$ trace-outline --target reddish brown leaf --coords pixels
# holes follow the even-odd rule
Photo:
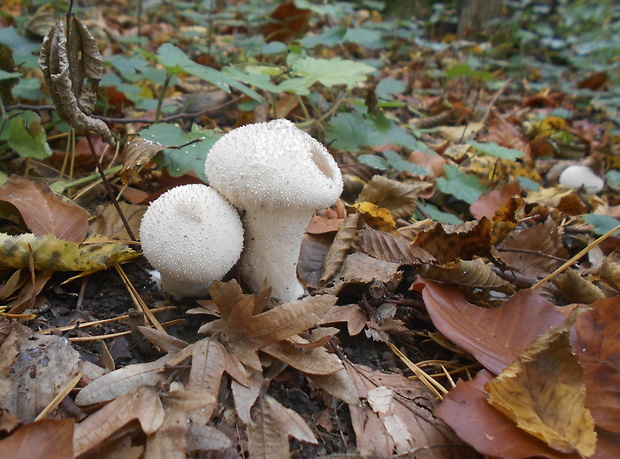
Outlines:
[[[404,239],[385,232],[367,228],[361,232],[361,244],[364,251],[370,255],[381,260],[396,263],[409,264],[418,265],[422,263],[431,263],[435,261],[434,257],[420,247],[413,246],[410,242]]]
[[[21,458],[36,459],[65,459],[73,457],[73,441],[74,419],[66,419],[60,420],[48,419],[44,419],[33,423],[22,426],[13,434],[5,440],[0,441],[0,455],[4,458],[12,458],[17,459]]]
[[[611,298],[603,299],[592,304],[592,309],[582,313],[577,317],[574,327],[576,334],[574,341],[574,347],[580,362],[584,368],[584,379],[586,386],[586,404],[590,409],[595,422],[598,426],[620,435],[620,295]]]
[[[17,208],[29,229],[37,236],[52,234],[61,239],[80,244],[84,239],[88,230],[88,211],[74,204],[63,201],[61,197],[55,195],[42,183],[13,175],[0,189],[0,200],[10,203]]]
[[[270,15],[271,23],[262,28],[262,32],[266,42],[279,41],[284,42],[288,42],[293,40],[304,33],[307,29],[309,20],[312,10],[296,8],[294,2],[290,1],[279,5],[274,12]]]
[[[492,219],[498,209],[508,204],[513,196],[517,195],[521,192],[521,188],[518,182],[511,182],[507,184],[500,190],[489,191],[482,194],[479,199],[470,206],[470,210],[473,216],[477,219],[484,217]]]
[[[532,457],[578,459],[578,454],[564,454],[553,450],[542,441],[520,429],[507,417],[502,414],[487,403],[488,394],[483,389],[484,385],[494,377],[490,372],[484,370],[479,372],[475,379],[467,382],[461,381],[445,396],[439,408],[435,411],[436,415],[447,423],[457,434],[460,438],[472,446],[479,452],[486,455],[508,459],[519,459]]]
[[[422,293],[424,301],[433,322],[439,331],[474,356],[481,364],[497,375],[522,353],[535,338],[562,322],[565,317],[556,307],[531,290],[521,290],[502,306],[492,309],[481,308],[466,301],[464,295],[459,288],[424,279],[420,279],[413,287],[417,289],[423,288]]]
[[[608,80],[608,76],[606,72],[596,72],[592,73],[578,83],[578,89],[585,89],[598,90],[602,88]]]
[[[527,136],[511,123],[503,117],[492,111],[489,120],[489,128],[486,141],[489,142],[495,142],[501,146],[518,150],[523,151],[525,154],[526,161],[531,161],[531,148]]]

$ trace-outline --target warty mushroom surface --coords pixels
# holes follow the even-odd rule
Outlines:
[[[148,261],[160,272],[163,289],[176,298],[191,297],[203,297],[208,294],[207,289],[213,280],[220,280],[238,262],[243,246],[243,228],[237,210],[213,188],[199,184],[194,184],[176,187],[163,194],[149,206],[141,221],[140,234],[142,249]]]
[[[208,154],[205,169],[210,184],[239,209],[244,211],[245,246],[239,265],[241,275],[250,288],[256,292],[260,290],[266,280],[272,288],[273,295],[284,302],[293,302],[306,293],[298,279],[296,271],[300,248],[305,231],[314,211],[332,205],[339,197],[343,188],[342,176],[336,162],[322,144],[287,120],[282,119],[264,123],[258,123],[239,127],[229,132],[216,142]]]

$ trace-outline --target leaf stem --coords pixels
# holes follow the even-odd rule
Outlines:
[[[160,93],[156,109],[155,118],[155,123],[158,123],[160,119],[164,96],[167,88],[171,80],[172,76],[172,74],[168,72],[165,79],[163,86]]]

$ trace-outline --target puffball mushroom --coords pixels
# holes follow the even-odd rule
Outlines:
[[[207,289],[213,280],[220,280],[237,262],[243,248],[243,228],[237,210],[214,189],[205,185],[194,184],[176,187],[163,194],[149,206],[141,221],[140,234],[142,249],[148,261],[160,272],[163,289],[176,298],[191,297],[199,297],[207,295]]]
[[[246,244],[239,265],[241,275],[250,289],[258,293],[266,280],[272,288],[272,294],[284,302],[295,301],[306,293],[298,279],[296,269],[302,240],[307,226],[315,210],[330,206],[337,200],[343,190],[343,181],[339,168],[327,149],[316,140],[287,120],[282,119],[264,123],[258,123],[236,128],[225,135],[216,142],[208,154],[205,166],[205,171],[211,185],[240,210],[246,211],[243,217]]]
[[[583,188],[588,193],[595,194],[603,190],[605,184],[603,179],[594,173],[591,168],[581,165],[573,165],[568,167],[561,173],[558,181],[560,184],[574,188]]]

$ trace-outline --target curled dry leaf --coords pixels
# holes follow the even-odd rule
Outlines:
[[[573,269],[569,269],[554,277],[551,281],[559,290],[560,296],[568,303],[575,303],[590,304],[605,298],[604,293],[597,286]]]
[[[435,414],[449,425],[460,438],[476,449],[479,453],[494,457],[500,457],[506,459],[520,459],[534,457],[566,459],[579,459],[579,454],[564,454],[554,450],[537,438],[518,428],[510,419],[494,408],[487,401],[488,395],[484,388],[485,384],[493,379],[493,374],[483,369],[472,381],[459,381],[456,386],[444,397],[440,406],[435,410]]]
[[[145,139],[138,134],[131,134],[127,136],[127,140],[123,150],[124,160],[123,167],[120,173],[122,182],[126,185],[140,182],[140,180],[137,169],[151,160],[155,155],[169,147],[164,145]]]
[[[496,273],[492,271],[488,265],[478,258],[473,260],[458,260],[442,265],[430,265],[423,275],[429,279],[444,281],[461,286],[469,287],[486,288],[491,289],[509,294],[513,293],[515,289],[513,285],[499,277]]]
[[[39,270],[64,271],[82,271],[101,270],[130,259],[134,258],[139,255],[126,245],[121,243],[110,243],[98,238],[92,238],[80,245],[72,242],[60,240],[52,235],[47,235],[38,237],[33,234],[28,233],[17,236],[11,236],[4,234],[0,234],[0,267],[25,268],[29,267],[31,259],[34,269]]]
[[[585,405],[586,389],[583,380],[583,370],[571,348],[569,334],[570,325],[567,321],[533,341],[525,352],[496,378],[485,385],[489,395],[489,403],[494,407],[514,421],[518,427],[542,440],[555,450],[565,453],[577,452],[581,455],[588,457],[594,454],[596,446],[596,436],[593,419]]]
[[[54,194],[44,183],[35,181],[14,175],[0,188],[0,200],[16,206],[29,230],[37,236],[51,234],[60,239],[80,244],[84,239],[88,230],[88,212],[74,203],[64,201],[61,197]]]
[[[393,231],[396,227],[396,223],[391,213],[388,209],[380,207],[370,202],[365,201],[354,204],[353,207],[363,216],[364,224],[383,231]]]
[[[325,290],[333,294],[339,293],[341,289],[350,284],[370,284],[376,281],[390,285],[397,284],[402,278],[402,273],[399,269],[401,264],[387,262],[373,258],[363,253],[358,252],[351,254],[346,257],[341,270],[333,286]]]
[[[467,302],[463,293],[457,287],[444,285],[440,283],[420,278],[418,283],[414,284],[414,288],[418,290],[422,288],[423,299],[432,320],[437,329],[452,341],[473,355],[481,364],[497,375],[521,354],[535,338],[562,322],[565,318],[559,309],[531,290],[521,290],[500,307],[489,309],[479,307]]]
[[[97,88],[103,74],[103,59],[97,48],[97,43],[84,25],[76,18],[72,16],[70,20],[69,40],[66,35],[63,20],[58,21],[51,29],[44,39],[39,58],[39,64],[51,97],[59,117],[65,121],[76,130],[92,131],[98,134],[108,143],[114,145],[115,140],[106,124],[102,121],[89,116],[92,112],[97,96]]]
[[[382,208],[388,209],[394,218],[410,218],[416,209],[419,195],[424,192],[432,188],[433,184],[421,181],[413,183],[404,183],[389,179],[379,175],[375,175],[363,188],[356,202],[370,202]]]
[[[356,236],[358,223],[360,218],[360,214],[356,212],[346,217],[340,227],[333,242],[330,247],[324,262],[320,282],[325,283],[337,273],[341,266],[345,258],[347,253],[351,248]]]
[[[362,249],[368,254],[381,260],[393,263],[398,263],[416,265],[423,263],[433,263],[435,258],[422,248],[411,245],[410,241],[386,232],[375,230],[371,228],[366,228],[360,233]]]
[[[114,205],[110,203],[100,210],[97,216],[91,219],[89,227],[91,233],[107,237],[111,239],[130,240],[129,236],[122,220],[120,219],[119,214]],[[142,218],[147,208],[145,205],[130,204],[124,201],[119,201],[118,203],[123,214],[134,234],[139,234],[139,229]]]

